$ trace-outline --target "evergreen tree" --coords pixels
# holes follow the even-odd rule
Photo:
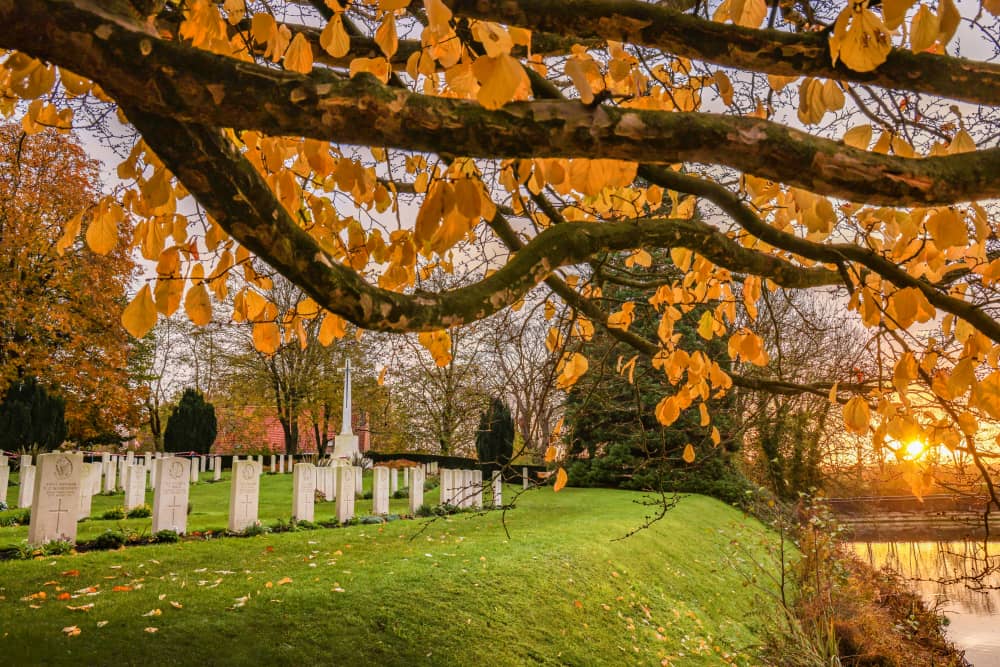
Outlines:
[[[215,440],[217,432],[217,424],[214,407],[204,400],[202,393],[189,387],[184,392],[179,403],[171,412],[164,435],[164,451],[193,451],[203,454],[207,454]]]
[[[567,394],[565,420],[570,455],[578,459],[569,467],[570,484],[589,486],[610,486],[649,490],[672,490],[706,493],[732,502],[741,499],[748,484],[731,462],[731,454],[739,449],[739,439],[733,436],[732,395],[707,401],[712,423],[702,426],[698,409],[685,410],[668,428],[659,424],[654,411],[663,396],[677,392],[664,371],[653,368],[651,360],[640,355],[633,368],[629,364],[636,353],[600,329],[581,346],[581,352],[591,360],[590,369]],[[624,303],[634,303],[634,318],[629,329],[655,340],[661,315],[648,303],[658,286],[683,277],[664,252],[654,256],[651,268],[625,270],[620,257],[609,258],[601,271],[608,280],[598,282],[609,312]],[[674,326],[674,333],[682,336],[678,347],[692,353],[698,349],[725,369],[729,364],[724,338],[703,339],[696,331],[701,314],[714,303],[691,308]],[[694,463],[683,462],[683,452],[689,443],[695,449]],[[716,446],[711,437],[712,427],[718,428],[722,441]]]
[[[50,451],[59,447],[66,438],[67,430],[64,417],[65,405],[62,397],[49,393],[34,377],[30,376],[12,384],[9,388],[0,406],[0,449],[40,452]]]
[[[515,434],[515,428],[510,409],[500,398],[493,397],[486,412],[481,413],[479,425],[476,435],[476,448],[480,463],[495,463],[505,467],[512,459]]]

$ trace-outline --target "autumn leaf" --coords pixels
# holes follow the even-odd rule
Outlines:
[[[148,284],[146,284],[124,310],[121,317],[122,324],[129,334],[138,339],[142,338],[155,326],[157,319],[157,310]]]
[[[199,283],[189,289],[185,298],[185,310],[191,322],[197,326],[204,326],[210,322],[212,318],[212,309],[210,299],[206,289],[204,283]]]
[[[144,627],[144,632],[151,634],[156,633],[158,632],[158,628],[156,627]]]
[[[293,580],[289,577],[286,576],[278,580],[276,583],[277,586],[281,586],[286,585],[292,583]]]
[[[74,637],[80,635],[81,631],[79,627],[74,625],[75,626],[70,626],[62,628],[62,632],[68,637]]]
[[[71,599],[71,597],[70,593],[66,592],[62,593],[61,593],[57,596],[57,600],[63,601]]]
[[[344,27],[341,15],[337,13],[327,24],[321,33],[319,42],[322,48],[335,58],[342,58],[350,51],[350,39]]]
[[[452,358],[451,349],[451,338],[447,331],[442,330],[431,332],[423,332],[418,335],[418,339],[421,345],[430,351],[436,365],[440,367],[446,366],[450,363]]]
[[[473,63],[473,71],[480,84],[480,88],[477,94],[477,99],[481,105],[488,109],[497,109],[514,100],[522,90],[526,91],[529,85],[527,77],[521,64],[518,60],[507,54],[503,54],[496,57],[482,56]]]
[[[843,411],[844,423],[848,430],[858,435],[866,435],[869,431],[871,418],[869,405],[863,397],[859,396],[852,397],[844,406]]]
[[[555,461],[558,451],[556,447],[550,444],[545,451],[544,459],[546,463],[549,463]]]
[[[270,356],[274,354],[278,349],[281,343],[280,329],[275,322],[261,322],[253,325],[252,336],[254,347],[263,354]]]
[[[101,255],[109,254],[116,246],[118,241],[118,223],[124,218],[120,207],[116,204],[106,204],[99,207],[87,230],[85,237],[88,247],[94,252]]]
[[[566,471],[561,467],[557,470],[556,480],[553,488],[555,492],[558,492],[565,487],[568,481],[568,477]]]
[[[284,56],[284,65],[287,70],[307,74],[312,70],[314,58],[311,45],[303,33],[298,33],[292,40]]]
[[[829,43],[833,64],[840,60],[849,68],[857,72],[865,72],[872,71],[884,62],[892,48],[891,37],[881,19],[868,9],[868,0],[857,3],[848,3],[838,16]]]
[[[583,374],[585,374],[589,367],[589,363],[586,357],[579,352],[575,352],[563,358],[560,363],[561,368],[560,373],[557,379],[557,383],[560,388],[566,390],[573,386]]]

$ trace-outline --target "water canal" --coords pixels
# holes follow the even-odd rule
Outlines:
[[[938,608],[948,620],[947,635],[958,647],[965,650],[966,659],[976,667],[1000,667],[1000,541],[966,540],[953,541],[857,541],[849,544],[861,558],[876,568],[888,566],[907,579],[926,602]]]

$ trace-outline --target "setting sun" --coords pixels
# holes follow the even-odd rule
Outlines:
[[[925,453],[926,449],[925,444],[917,439],[906,444],[901,453],[903,454],[903,458],[907,460],[915,460],[920,458]]]

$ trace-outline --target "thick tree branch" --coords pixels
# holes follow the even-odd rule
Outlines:
[[[980,307],[961,298],[950,296],[929,282],[911,275],[904,268],[877,253],[860,246],[846,243],[828,244],[817,243],[777,229],[762,220],[732,192],[717,183],[649,165],[643,165],[639,171],[640,175],[661,186],[703,197],[717,205],[745,230],[757,238],[773,246],[811,260],[836,264],[848,260],[860,264],[899,288],[918,288],[931,304],[937,308],[953,314],[965,320],[994,341],[1000,342],[1000,324]]]
[[[944,157],[909,159],[858,150],[765,120],[699,113],[668,113],[604,107],[591,108],[574,101],[541,101],[510,104],[498,111],[487,111],[474,102],[425,96],[387,87],[366,75],[345,82],[322,70],[307,76],[244,63],[150,36],[142,27],[99,12],[90,2],[40,1],[29,3],[0,3],[0,46],[19,49],[69,68],[96,81],[125,108],[173,118],[178,122],[258,130],[274,135],[306,136],[350,144],[374,145],[428,152],[447,150],[453,154],[487,158],[548,157],[613,158],[655,163],[692,162],[719,164],[823,194],[861,202],[886,205],[937,204],[1000,196],[1000,148]]]
[[[872,72],[854,72],[840,63],[833,66],[826,33],[792,32],[754,29],[710,21],[654,3],[637,0],[444,0],[457,15],[496,21],[528,28],[584,38],[598,37],[661,49],[666,52],[723,66],[785,76],[809,76],[835,79],[923,93],[981,104],[1000,105],[1000,65],[926,53],[916,54],[904,49],[893,49],[885,63]]]
[[[705,223],[689,220],[642,220],[637,222],[557,225],[542,232],[495,273],[473,285],[438,294],[422,293],[408,295],[380,289],[364,281],[356,272],[332,260],[306,231],[297,226],[258,173],[221,131],[127,110],[128,115],[151,147],[228,234],[280,272],[293,279],[322,306],[367,329],[406,331],[437,329],[479,320],[517,301],[557,267],[581,262],[597,253],[644,247],[689,246],[743,271],[749,266],[766,271],[773,280],[793,285],[810,286],[840,281],[836,272],[795,267],[786,261],[748,251]]]

